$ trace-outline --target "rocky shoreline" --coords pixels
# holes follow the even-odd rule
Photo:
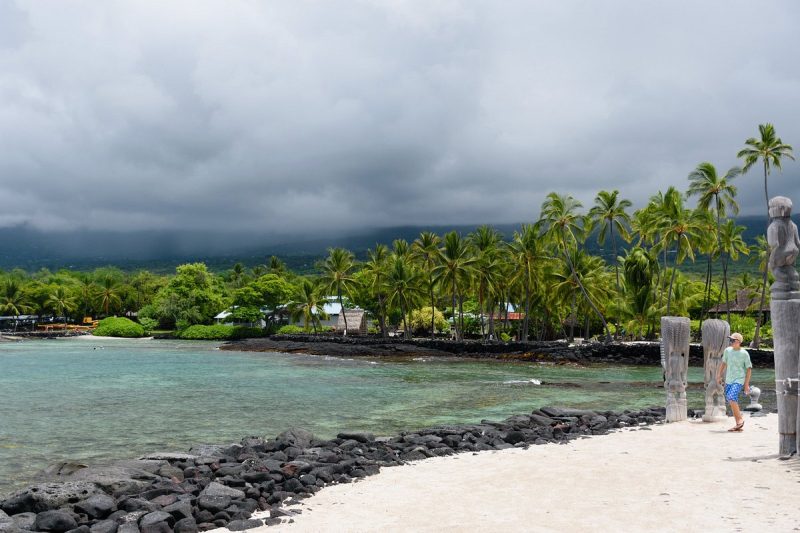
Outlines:
[[[296,353],[342,357],[457,357],[494,360],[588,364],[601,363],[660,366],[660,342],[640,342],[603,344],[596,342],[572,345],[562,341],[538,342],[502,342],[460,341],[420,339],[387,339],[371,337],[353,337],[298,335],[277,335],[269,337],[226,342],[220,349],[246,351]],[[772,368],[775,364],[772,350],[748,349],[754,366],[761,368]],[[690,346],[690,365],[703,366],[703,353],[702,346],[694,344]]]
[[[103,466],[92,466],[64,463],[48,468],[42,475],[45,481],[14,493],[0,501],[0,533],[25,533],[29,531],[60,533],[190,533],[222,527],[238,531],[289,520],[292,513],[284,508],[312,495],[326,485],[351,482],[379,472],[381,467],[393,466],[437,456],[566,442],[586,435],[603,435],[620,428],[646,426],[664,421],[664,408],[622,412],[581,410],[556,407],[544,407],[529,414],[513,416],[501,422],[484,420],[477,424],[434,427],[389,437],[379,437],[363,432],[341,432],[335,439],[323,440],[300,428],[287,430],[273,439],[246,437],[240,443],[225,446],[203,445],[194,447],[187,453],[159,453]],[[258,510],[270,515],[264,519],[251,517]]]

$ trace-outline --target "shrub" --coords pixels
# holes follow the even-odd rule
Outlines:
[[[154,330],[158,327],[158,321],[152,318],[144,317],[139,319],[139,322],[145,331],[147,333],[148,333]]]
[[[410,328],[416,333],[420,333],[424,332],[430,334],[431,317],[431,307],[427,306],[419,309],[414,309],[410,314]],[[439,332],[449,331],[449,324],[442,313],[439,309],[434,309],[434,321],[435,329]]]
[[[116,337],[135,338],[142,337],[146,334],[143,327],[127,318],[121,317],[109,317],[100,321],[93,332],[93,335],[100,336]]]
[[[178,338],[186,340],[229,340],[262,336],[264,332],[259,328],[252,328],[236,326],[222,325],[194,325],[188,327],[177,334]]]
[[[294,334],[302,334],[306,332],[302,327],[295,325],[288,324],[290,325],[285,325],[279,328],[277,332],[279,334],[285,334],[289,335]]]

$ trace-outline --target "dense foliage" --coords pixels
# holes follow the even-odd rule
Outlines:
[[[225,325],[192,325],[181,331],[176,335],[180,338],[187,340],[229,340],[261,336],[262,332],[261,328],[255,328]]]
[[[107,317],[99,322],[96,328],[94,329],[93,334],[99,336],[133,338],[144,337],[145,331],[143,327],[127,318],[123,317]]]

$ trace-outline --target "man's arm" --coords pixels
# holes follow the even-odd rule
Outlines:
[[[749,395],[750,391],[750,389],[749,384],[752,372],[752,368],[747,368],[746,373],[746,375],[744,385],[744,393]]]
[[[722,382],[726,367],[726,363],[722,362],[719,367],[717,375],[717,380],[718,382]]]

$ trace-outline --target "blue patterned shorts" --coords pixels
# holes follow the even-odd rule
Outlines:
[[[725,397],[728,402],[737,402],[738,404],[738,399],[741,393],[743,388],[743,384],[738,383],[725,384]]]

